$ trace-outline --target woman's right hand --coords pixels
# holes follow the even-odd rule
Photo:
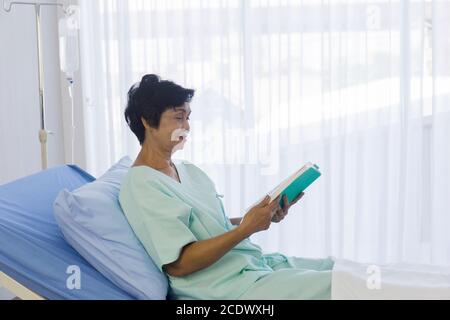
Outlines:
[[[271,221],[273,216],[279,208],[279,196],[270,203],[270,197],[266,196],[264,199],[253,207],[246,213],[238,227],[243,231],[246,237],[248,237],[254,233],[261,231],[266,230],[270,227]]]

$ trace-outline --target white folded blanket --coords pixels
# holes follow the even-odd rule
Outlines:
[[[407,300],[414,299],[450,299],[450,267],[446,267],[426,265],[419,265],[400,263],[379,265],[358,263],[347,260],[343,260],[337,259],[335,263],[332,274],[332,292],[331,297],[336,300],[357,299],[403,299]]]

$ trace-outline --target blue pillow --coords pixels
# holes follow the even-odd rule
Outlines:
[[[119,204],[118,197],[121,185],[132,163],[130,157],[125,157],[113,166],[100,178],[71,192],[65,189],[60,192],[54,203],[54,212],[56,220],[67,242],[84,257],[87,261],[112,282],[136,298],[141,299],[161,300],[166,299],[168,288],[168,281],[166,275],[160,272],[133,232]],[[81,286],[83,280],[81,274]]]

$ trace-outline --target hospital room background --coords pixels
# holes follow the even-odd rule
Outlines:
[[[252,236],[252,240],[266,251],[304,257],[330,256],[362,263],[406,263],[450,267],[450,1],[442,0],[210,0],[71,0],[47,1],[40,6],[3,2],[0,12],[0,188],[53,168],[73,165],[97,179],[124,157],[136,158],[140,145],[127,126],[123,115],[129,87],[149,72],[196,90],[192,105],[190,140],[173,158],[188,160],[203,169],[215,183],[229,217],[241,217],[247,208],[286,177],[309,161],[317,164],[322,174],[306,191],[301,201],[292,208],[284,221]],[[18,295],[3,287],[0,291],[0,299],[11,299]],[[3,217],[0,221],[0,234],[15,226]],[[9,203],[3,192],[0,198],[2,211]],[[8,238],[0,236],[0,246],[11,245]],[[13,282],[15,273],[0,269]],[[0,257],[9,258],[0,248]],[[29,199],[19,199],[25,205]]]

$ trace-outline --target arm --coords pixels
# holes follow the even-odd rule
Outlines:
[[[278,201],[274,201],[269,205],[270,198],[267,197],[248,212],[247,212],[241,222],[236,228],[221,235],[209,239],[196,241],[188,244],[183,247],[177,260],[163,266],[164,271],[170,275],[176,277],[182,277],[208,267],[218,260],[239,243],[254,233],[268,229],[271,223],[271,220],[277,208],[279,208]]]
[[[164,265],[163,267],[166,272],[172,276],[179,277],[185,276],[209,266],[218,260],[240,242],[250,235],[242,229],[238,227],[233,230],[216,237],[210,239],[197,241],[184,246],[178,259],[174,262]]]

